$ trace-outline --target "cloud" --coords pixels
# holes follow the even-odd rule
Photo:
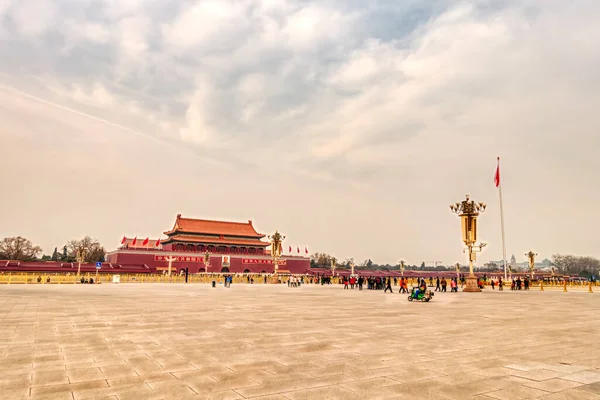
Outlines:
[[[0,43],[2,82],[28,93],[133,130],[203,157],[222,161],[253,179],[278,173],[320,188],[350,192],[366,213],[377,203],[374,229],[389,232],[386,223],[398,219],[418,226],[414,237],[449,234],[455,225],[437,229],[439,213],[420,219],[403,210],[439,207],[439,201],[475,189],[489,196],[489,171],[481,171],[500,154],[509,166],[514,164],[512,189],[527,199],[557,198],[555,186],[599,197],[590,171],[598,168],[598,79],[600,28],[596,22],[600,4],[590,0],[537,2],[532,0],[488,1],[374,2],[289,0],[189,1],[169,5],[156,1],[66,1],[45,2],[0,0],[0,31],[6,39]],[[514,243],[524,243],[533,235],[543,235],[544,229],[528,228],[514,237]],[[521,199],[514,197],[512,218],[506,225],[519,226]],[[391,260],[393,251],[370,246],[369,250]],[[557,241],[543,239],[548,252],[561,244]],[[530,180],[545,182],[532,192],[528,189]],[[419,258],[430,251],[417,245]],[[552,184],[544,176],[558,177]],[[543,227],[543,215],[535,221]],[[348,228],[342,217],[336,222]]]
[[[115,105],[115,99],[106,89],[101,83],[94,83],[90,93],[86,93],[79,85],[75,85],[71,94],[72,98],[77,102],[90,105],[97,107],[110,107]]]
[[[172,22],[162,26],[163,41],[169,52],[179,54],[193,48],[198,49],[216,49],[221,46],[225,46],[235,40],[234,35],[243,30],[246,20],[245,16],[246,8],[243,4],[232,2],[211,1],[196,2],[188,9],[181,12]]]
[[[23,1],[14,1],[7,6],[5,2],[4,7],[0,7],[8,10],[16,31],[20,34],[27,37],[37,36],[45,33],[50,30],[55,23],[58,11],[54,3],[42,0],[25,0]]]

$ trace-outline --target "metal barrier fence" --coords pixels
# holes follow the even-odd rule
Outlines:
[[[103,283],[101,284],[113,283],[113,276],[119,276],[119,283],[124,284],[147,283],[186,283],[185,275],[143,274],[97,274],[82,274],[78,276],[74,274],[44,273],[20,273],[10,272],[0,274],[0,284],[81,284],[81,279],[88,283],[93,279],[94,283]],[[233,284],[260,284],[273,283],[273,275],[249,274],[196,274],[194,275],[189,275],[187,283],[196,284],[212,284],[213,280],[217,285],[224,283],[225,275],[231,276]],[[302,276],[305,283],[315,283],[314,278],[310,276]],[[287,283],[291,276],[278,276],[280,283]]]
[[[30,273],[6,272],[0,274],[0,284],[80,284],[82,278],[89,282],[92,278],[95,283],[113,283],[113,276],[118,275],[120,284],[151,283],[185,283],[185,276],[179,275],[168,276],[163,274],[101,274],[96,275],[87,273],[79,276],[75,274],[45,273]],[[255,274],[227,274],[231,276],[234,284],[260,284],[273,283],[273,275]],[[188,276],[188,284],[210,284],[214,281],[218,285],[224,283],[224,274],[196,274]],[[529,287],[544,290],[541,288],[565,288],[564,281],[551,280],[544,281],[542,286],[540,281],[530,281]],[[598,282],[579,281],[569,280],[566,287],[595,287],[600,286]],[[319,277],[304,275],[302,277],[305,284],[320,284]],[[278,275],[278,282],[286,285],[290,278],[290,275]],[[407,278],[409,288],[418,285],[418,280],[414,278]],[[333,277],[330,282],[335,285],[342,284],[342,277]],[[505,290],[510,290],[511,280],[503,281]],[[491,281],[482,282],[484,287],[491,287]],[[447,291],[450,287],[450,279],[447,279]],[[400,280],[398,279],[394,287],[398,287]],[[427,278],[426,283],[431,287],[430,283]],[[433,280],[433,286],[437,283]]]

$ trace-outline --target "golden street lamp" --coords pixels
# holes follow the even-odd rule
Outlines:
[[[534,277],[534,272],[535,258],[538,254],[530,250],[527,254],[526,252],[525,255],[528,259],[529,269],[531,273],[531,278],[533,281]]]
[[[269,235],[268,238],[271,242],[271,254],[274,267],[274,275],[277,275],[279,258],[281,257],[282,252],[283,248],[282,244],[286,237],[282,235],[277,230],[273,235]]]
[[[457,285],[460,278],[460,263],[456,263],[455,268],[457,275]]]
[[[203,262],[205,267],[205,271],[206,275],[208,273],[208,269],[210,265],[210,252],[207,250],[204,254]]]
[[[482,202],[477,203],[470,199],[467,193],[466,200],[450,205],[451,211],[459,215],[461,219],[462,233],[462,239],[467,248],[469,259],[469,275],[466,279],[466,286],[462,291],[469,292],[480,292],[476,277],[473,272],[473,263],[476,259],[476,252],[481,252],[483,247],[487,245],[486,243],[475,244],[477,240],[477,216],[486,209],[486,204]],[[476,246],[480,250],[475,250]]]
[[[165,260],[168,261],[168,268],[167,275],[170,277],[172,273],[172,265],[173,261],[176,261],[176,258],[171,255]]]
[[[335,276],[336,262],[337,261],[335,257],[332,257],[331,260],[331,265],[332,277],[334,277]]]
[[[78,279],[80,277],[80,273],[81,263],[85,261],[85,257],[87,252],[85,248],[83,247],[79,247],[76,252],[76,259],[78,263],[78,270],[77,275]]]
[[[354,276],[355,274],[354,272],[355,264],[353,260],[352,259],[350,263],[351,269],[351,276]]]

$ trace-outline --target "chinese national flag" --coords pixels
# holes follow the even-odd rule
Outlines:
[[[144,244],[144,246],[148,244],[149,240],[148,236],[142,243],[143,246]]]
[[[308,250],[306,246],[305,249],[305,253],[308,254]]]
[[[288,252],[291,253],[292,252],[292,248],[290,244],[289,247],[289,248]]]
[[[300,251],[299,247],[297,247],[297,248],[297,252],[299,255]]]
[[[156,241],[155,246],[155,247],[159,247],[161,243],[160,240],[160,238]]]
[[[500,183],[500,178],[499,161],[499,156],[497,159],[497,167],[494,179],[495,185],[497,187],[499,187]]]
[[[126,239],[125,235],[121,241],[121,244],[125,244],[127,239],[127,237]]]
[[[134,246],[137,244],[137,237],[135,237],[132,242],[131,245]]]

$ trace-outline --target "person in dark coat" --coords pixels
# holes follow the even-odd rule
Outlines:
[[[391,285],[391,278],[388,277],[386,282],[386,286],[384,292],[385,294],[389,289],[390,293],[394,293],[393,292]]]

